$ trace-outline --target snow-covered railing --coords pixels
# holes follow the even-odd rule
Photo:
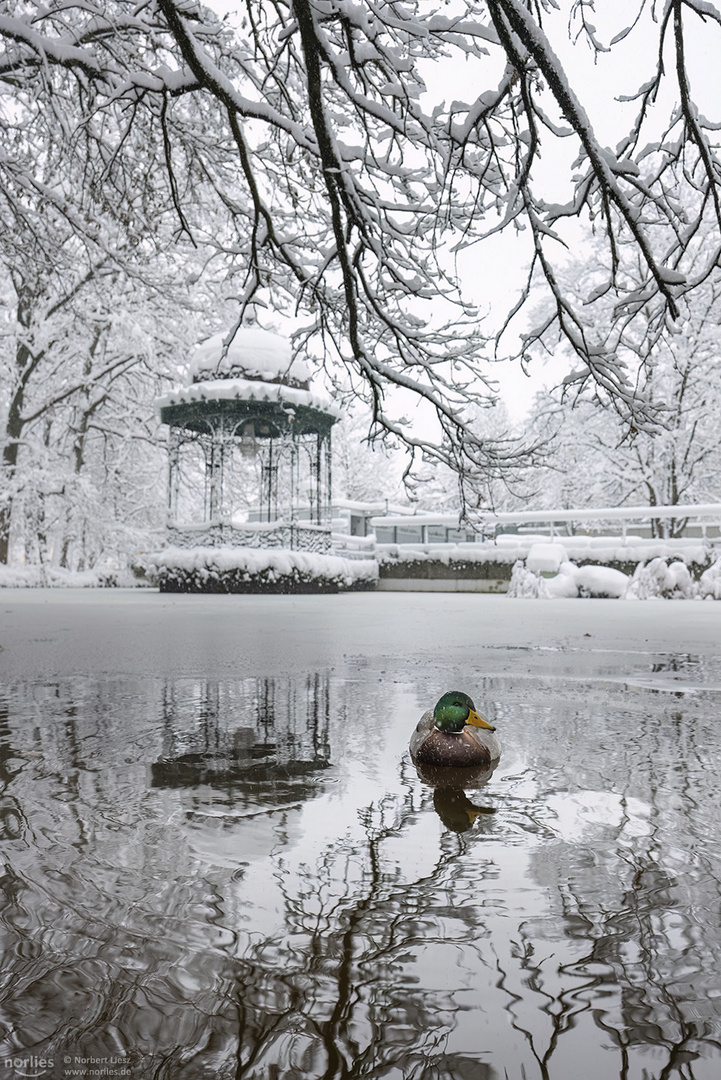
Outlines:
[[[550,537],[556,536],[560,524],[619,522],[621,536],[625,543],[628,524],[687,517],[689,526],[699,527],[704,540],[709,526],[714,527],[721,533],[721,503],[706,504],[683,504],[659,506],[634,506],[514,511],[484,515],[477,532],[459,523],[459,514],[418,514],[410,516],[375,516],[370,521],[380,544],[424,544],[479,542],[496,533],[499,525],[547,525]]]
[[[260,522],[234,523],[218,520],[199,524],[169,524],[167,528],[167,541],[170,546],[188,549],[195,547],[239,547],[298,550],[319,553],[329,553],[331,546],[331,533],[328,527],[304,523],[277,521],[268,523]]]
[[[477,536],[471,528],[459,524],[459,514],[415,514],[402,516],[396,515],[374,516],[371,520],[371,526],[379,544],[411,544],[415,543],[428,544],[473,542]]]
[[[666,521],[670,518],[689,517],[689,524],[699,525],[705,528],[709,525],[721,525],[721,502],[708,502],[704,503],[679,503],[662,507],[594,507],[572,510],[521,510],[484,516],[484,524],[487,528],[497,525],[518,525],[547,524],[552,537],[556,526],[562,523],[589,522],[621,522],[622,535],[626,536],[626,526],[630,522]]]
[[[364,537],[342,532],[332,532],[332,549],[333,553],[348,559],[374,559],[376,544],[374,535]]]

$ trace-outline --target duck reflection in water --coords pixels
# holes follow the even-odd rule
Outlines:
[[[434,808],[447,829],[457,832],[464,832],[471,828],[479,817],[495,814],[495,808],[477,805],[466,792],[467,788],[477,789],[485,785],[493,775],[497,762],[484,767],[460,768],[425,766],[416,762],[416,770],[420,778],[434,788],[433,800]]]
[[[434,807],[446,827],[459,833],[470,829],[479,816],[495,813],[492,808],[478,806],[465,794],[468,787],[477,788],[486,784],[492,775],[501,753],[501,745],[494,728],[476,709],[471,697],[460,691],[449,691],[441,697],[433,710],[427,710],[420,719],[410,742],[410,753],[419,775],[424,781],[434,787]]]

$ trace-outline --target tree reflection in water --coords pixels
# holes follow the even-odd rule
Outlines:
[[[524,687],[488,680],[484,695],[503,702],[504,757],[496,771],[468,789],[419,779],[404,750],[421,706],[425,685],[395,687],[355,672],[352,678],[323,673],[267,680],[25,684],[6,690],[0,715],[0,822],[3,964],[0,1060],[23,1053],[54,1058],[61,1077],[63,1056],[123,1056],[133,1076],[167,1078],[463,1078],[710,1078],[719,1074],[719,1041],[719,814],[714,763],[719,753],[713,694],[684,699],[584,684]],[[390,692],[398,725],[385,724]],[[537,751],[539,730],[552,733]]]

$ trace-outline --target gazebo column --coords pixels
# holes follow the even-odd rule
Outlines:
[[[169,430],[168,445],[168,503],[167,508],[168,522],[175,524],[178,516],[180,477],[180,450],[182,439],[182,429],[171,426]]]
[[[325,481],[324,486],[323,500],[324,506],[324,522],[331,523],[332,517],[332,505],[331,501],[332,485],[332,459],[331,444],[332,436],[330,428],[326,434],[320,436],[321,440],[321,449],[324,460],[324,477]]]
[[[260,515],[261,519],[269,523],[278,519],[278,473],[279,469],[278,450],[273,440],[269,440],[261,468]]]
[[[325,507],[322,460],[323,454],[323,438],[319,432],[316,437],[315,453],[313,465],[314,483],[314,493],[315,498],[314,515],[315,522],[318,526],[324,523],[324,511]]]
[[[223,495],[224,445],[221,430],[214,429],[206,449],[206,503],[205,520],[211,522],[216,522],[222,515]]]
[[[290,462],[288,501],[288,506],[290,517],[290,546],[293,551],[299,547],[298,537],[298,507],[300,463],[300,448],[297,444],[295,422],[296,414],[294,409],[285,407],[284,411],[287,417],[288,429],[284,437],[287,445]]]

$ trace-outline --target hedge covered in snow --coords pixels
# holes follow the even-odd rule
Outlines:
[[[628,566],[646,562],[658,556],[667,560],[682,559],[687,563],[705,564],[709,556],[709,547],[700,539],[650,539],[630,535],[624,540],[618,537],[573,535],[548,537],[540,534],[500,535],[495,541],[448,544],[376,544],[376,557],[381,565],[399,566],[411,563],[439,563],[447,565],[476,564],[484,562],[513,565],[519,560],[528,558],[536,547],[556,546],[564,560],[600,564],[616,563]]]
[[[374,560],[350,560],[338,556],[280,549],[233,547],[201,547],[189,549],[169,547],[159,553],[146,557],[147,576],[165,592],[192,592],[215,593],[258,592],[288,593],[299,592],[334,592],[344,590],[374,588],[378,577],[378,566]]]

